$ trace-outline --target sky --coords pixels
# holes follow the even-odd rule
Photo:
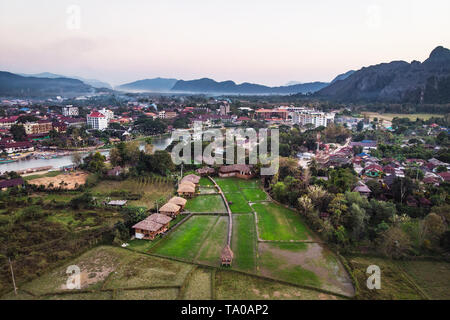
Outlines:
[[[325,0],[145,0],[0,0],[0,70],[21,73],[36,73],[45,72],[99,79],[115,85],[146,78],[167,77],[187,80],[208,77],[218,81],[233,80],[238,83],[249,82],[270,85],[284,85],[290,81],[308,82],[315,81],[330,81],[337,75],[346,71],[393,60],[425,60],[436,46],[441,45],[450,49],[450,1],[446,0],[343,0],[339,1]]]

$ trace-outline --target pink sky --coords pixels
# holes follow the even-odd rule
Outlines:
[[[437,45],[450,46],[450,0],[424,1],[420,0],[374,1],[345,0],[341,1],[321,0],[311,1],[289,0],[270,1],[168,0],[113,0],[79,1],[53,0],[28,1],[22,0],[9,1],[0,0],[0,36],[2,43],[0,54],[0,70],[22,73],[50,72],[67,75],[74,75],[107,81],[114,85],[145,78],[162,77],[189,79],[208,77],[221,81],[231,79],[237,82],[251,82],[269,85],[283,85],[289,81],[331,81],[337,74],[365,66],[393,60],[424,60]],[[76,4],[75,10],[67,9]],[[76,7],[80,9],[79,20]]]

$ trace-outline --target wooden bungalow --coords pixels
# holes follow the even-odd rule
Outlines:
[[[253,177],[254,176],[254,172],[252,170],[252,166],[243,164],[234,164],[236,165],[231,165],[221,166],[219,170],[219,177],[236,177],[245,179],[249,179]]]
[[[211,175],[215,173],[215,169],[210,167],[202,167],[204,168],[197,169],[196,172],[198,174],[201,176],[206,176]]]
[[[195,187],[196,186],[192,183],[186,182],[179,185],[177,191],[178,195],[183,196],[191,197],[194,196],[196,190]]]
[[[133,226],[132,228],[135,229],[135,237],[138,239],[142,239],[153,240],[159,234],[163,233],[167,231],[169,227],[169,222],[173,219],[167,215],[161,214],[153,214]]]
[[[177,216],[180,212],[181,211],[181,207],[173,203],[166,203],[166,204],[162,206],[159,210],[160,213],[171,217],[173,218]]]
[[[222,266],[231,266],[233,258],[233,253],[229,245],[226,245],[222,251],[221,256],[221,262]]]
[[[189,174],[181,179],[180,184],[184,183],[185,182],[190,182],[196,185],[199,183],[200,179],[200,177],[196,175],[192,174]]]
[[[182,210],[183,210],[186,204],[187,200],[181,197],[174,196],[176,197],[172,197],[168,202],[168,203],[172,203],[179,206],[181,209]]]

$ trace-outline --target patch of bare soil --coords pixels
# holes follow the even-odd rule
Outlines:
[[[104,281],[112,271],[113,273],[116,269],[119,263],[118,259],[102,252],[98,252],[95,257],[90,257],[87,259],[78,263],[77,265],[80,269],[80,286],[82,290],[94,284]],[[65,282],[61,287],[61,289],[66,290],[68,285]]]
[[[75,172],[65,173],[52,177],[45,177],[34,179],[29,181],[29,183],[37,186],[44,185],[48,189],[56,188],[60,188],[68,190],[72,190],[77,189],[77,187],[85,184],[88,176],[88,174],[84,172],[77,171]]]

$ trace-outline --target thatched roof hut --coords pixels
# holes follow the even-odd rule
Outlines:
[[[192,174],[190,174],[182,178],[181,182],[179,183],[190,182],[194,184],[198,184],[200,180],[200,177],[196,175]]]
[[[185,204],[186,204],[187,200],[181,197],[174,196],[176,197],[172,197],[168,202],[168,203],[172,203],[181,207],[182,208],[184,208]]]
[[[230,266],[232,262],[232,260],[234,255],[229,245],[226,245],[222,251],[221,255],[221,259],[222,265],[225,265]]]
[[[158,211],[165,215],[173,216],[177,215],[180,211],[181,209],[181,207],[175,204],[171,203],[166,203],[166,204],[162,206]]]
[[[157,214],[153,214],[148,217],[147,216],[147,220],[155,222],[161,224],[165,224],[169,223],[172,219],[172,218],[166,215],[162,214],[161,214],[155,213]]]
[[[179,195],[190,195],[190,196],[194,194],[195,192],[195,185],[194,185],[191,183],[185,182],[187,183],[180,184],[178,187],[177,191]]]

